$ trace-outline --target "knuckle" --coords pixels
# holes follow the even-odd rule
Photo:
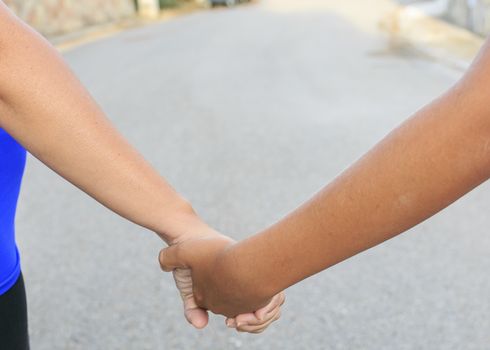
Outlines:
[[[273,321],[278,321],[276,320],[280,319],[281,315],[281,311],[279,311],[273,319]]]
[[[174,246],[173,247],[174,255],[177,261],[181,261],[181,260],[183,257],[183,249],[182,244],[178,244]]]

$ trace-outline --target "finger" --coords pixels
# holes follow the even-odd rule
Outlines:
[[[274,322],[280,318],[281,314],[279,311],[273,318],[272,318],[265,323],[261,325],[245,325],[237,327],[237,331],[240,332],[246,332],[256,334],[262,333],[265,330]]]
[[[245,314],[241,314],[235,317],[235,328],[240,325],[256,325],[262,323],[261,321],[257,319],[256,315],[253,313],[247,313]]]
[[[195,300],[193,292],[192,275],[190,269],[184,269],[178,268],[173,271],[173,276],[177,287],[180,293],[181,297],[183,301],[184,311],[184,315],[188,322],[198,329],[204,328],[208,322],[208,315],[207,311],[199,307],[198,306]]]
[[[273,297],[269,304],[255,312],[255,315],[257,319],[262,321],[266,319],[268,313],[269,315],[273,310],[278,308],[285,303],[285,296],[284,292],[281,292]]]
[[[207,311],[203,309],[199,308],[191,308],[193,309],[189,309],[185,310],[185,317],[189,323],[198,329],[202,329],[206,327],[209,321],[209,316]]]
[[[202,308],[198,307],[193,296],[194,295],[189,295],[183,298],[184,306],[184,313],[185,317],[189,323],[193,325],[195,328],[200,329],[204,328],[208,323],[209,319],[208,312]]]
[[[284,293],[279,293],[271,299],[268,305],[258,310],[254,313],[249,313],[236,316],[236,326],[253,325],[260,325],[266,323],[277,314],[280,310],[281,305],[284,303],[285,299]]]
[[[249,327],[261,326],[268,323],[273,318],[281,311],[280,306],[277,307],[264,315],[262,320],[259,320],[254,313],[244,314],[240,315],[236,317],[236,324],[234,328],[241,328],[251,326]]]
[[[226,318],[225,323],[228,328],[236,328],[236,319],[234,318]]]
[[[182,261],[181,247],[179,245],[175,245],[161,250],[159,254],[159,260],[161,268],[164,271],[169,272],[177,268],[183,268],[187,267],[184,261]]]

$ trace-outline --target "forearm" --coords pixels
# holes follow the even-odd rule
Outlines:
[[[237,290],[259,290],[259,295],[269,296],[305,278],[405,231],[436,213],[490,177],[490,105],[488,101],[488,85],[478,85],[473,79],[481,75],[472,73],[448,93],[418,113],[389,135],[373,149],[309,201],[278,223],[262,232],[230,248],[223,256],[225,272],[238,276]],[[258,265],[259,269],[249,269]]]
[[[2,58],[0,69],[0,127],[4,128],[35,156],[55,171],[106,206],[129,220],[157,232],[167,240],[173,239],[169,235],[174,226],[185,220],[193,220],[194,214],[191,208],[112,126],[103,113],[54,49],[36,33],[9,15],[4,6],[0,3],[0,54]]]

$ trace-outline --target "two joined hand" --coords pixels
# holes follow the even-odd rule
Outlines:
[[[162,250],[159,257],[160,263],[163,270],[168,272],[172,271],[178,289],[183,300],[185,317],[196,328],[204,328],[208,322],[208,311],[227,316],[226,325],[243,332],[260,333],[266,329],[269,325],[280,317],[280,309],[285,300],[284,293],[280,293],[273,297],[264,299],[255,297],[252,291],[243,290],[239,276],[235,276],[230,262],[226,260],[226,250],[234,244],[233,240],[214,231],[202,235],[186,239],[182,238],[172,243],[170,247]]]

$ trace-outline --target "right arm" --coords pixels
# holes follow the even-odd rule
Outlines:
[[[449,91],[410,118],[311,199],[279,222],[254,236],[233,245],[218,241],[196,242],[188,246],[176,247],[161,255],[164,266],[184,263],[192,268],[196,294],[201,295],[202,305],[232,315],[242,311],[242,307],[248,308],[260,305],[272,295],[308,277],[395,236],[426,220],[489,178],[490,172],[490,40],[479,57],[463,79]],[[192,250],[194,257],[186,255]]]

